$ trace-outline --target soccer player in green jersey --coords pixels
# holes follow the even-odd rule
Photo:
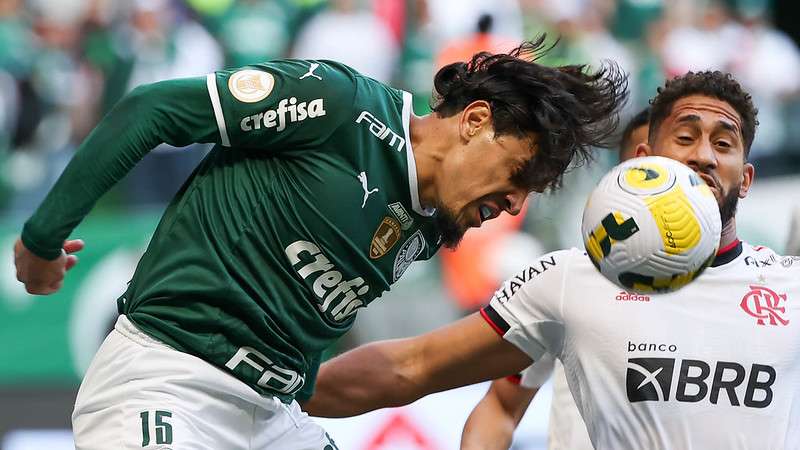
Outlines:
[[[121,317],[87,371],[76,401],[73,426],[78,449],[139,448],[151,446],[208,449],[273,448],[285,450],[334,448],[324,431],[301,412],[296,400],[310,397],[323,350],[350,328],[357,312],[396,282],[413,261],[429,259],[441,245],[454,246],[466,230],[505,211],[516,215],[529,193],[556,186],[570,162],[587,156],[590,147],[604,144],[614,130],[616,113],[626,97],[626,77],[612,64],[593,72],[582,66],[546,67],[533,62],[543,48],[543,38],[503,55],[477,54],[470,62],[447,65],[435,77],[434,113],[423,117],[412,115],[410,95],[365,77],[343,65],[329,61],[282,60],[214,73],[204,77],[165,81],[139,87],[119,103],[88,137],[43,203],[25,225],[15,248],[17,275],[31,294],[55,293],[84,242],[65,239],[101,196],[152,148],[162,142],[180,146],[199,141],[217,144],[182,187],[167,209],[124,294],[117,300]]]

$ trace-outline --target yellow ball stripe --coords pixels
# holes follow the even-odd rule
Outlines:
[[[605,257],[600,244],[601,241],[607,238],[607,233],[601,222],[590,234],[585,246],[588,253],[595,263],[599,264],[601,260]]]
[[[695,247],[701,240],[702,231],[689,200],[680,185],[663,194],[647,198],[645,200],[658,228],[666,252],[674,255],[683,254]]]
[[[657,164],[644,164],[626,169],[624,176],[627,184],[633,188],[644,189],[651,189],[656,188],[668,182],[669,176],[667,169]]]

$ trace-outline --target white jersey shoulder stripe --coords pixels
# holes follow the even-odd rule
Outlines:
[[[216,81],[216,75],[213,73],[207,75],[207,87],[220,135],[221,143],[224,147],[229,147],[231,146],[229,137],[227,131],[221,104]]]

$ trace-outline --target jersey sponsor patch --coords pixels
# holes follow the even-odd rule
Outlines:
[[[696,403],[706,400],[712,405],[728,403],[732,406],[741,406],[760,409],[770,405],[774,397],[773,385],[778,377],[775,368],[769,365],[755,364],[743,364],[727,361],[705,361],[697,359],[687,359],[643,357],[628,359],[625,385],[629,402],[634,403],[647,401]]]
[[[405,147],[405,139],[398,134],[393,130],[368,111],[363,110],[355,121],[355,123],[368,125],[369,131],[378,139],[388,144],[389,147],[399,152]]]
[[[800,256],[786,256],[780,262],[782,267],[787,268],[791,267],[794,263],[800,262]]]
[[[547,271],[549,267],[554,267],[557,265],[554,254],[544,257],[534,264],[524,269],[520,273],[509,279],[495,292],[493,299],[501,303],[507,302],[527,283],[533,280],[534,278]]]
[[[398,220],[400,224],[402,230],[408,230],[413,224],[413,220],[410,215],[400,202],[396,202],[388,205],[388,207],[392,213]]]
[[[315,99],[308,102],[303,101],[299,102],[295,96],[288,99],[282,99],[279,101],[276,109],[271,109],[266,111],[242,118],[240,122],[240,127],[242,131],[248,132],[253,130],[268,129],[275,128],[275,131],[280,132],[286,129],[287,123],[301,122],[313,118],[325,116],[324,101],[322,98]]]
[[[410,265],[423,251],[426,245],[424,238],[421,231],[417,230],[410,238],[405,241],[399,250],[395,258],[393,269],[393,282],[396,282],[400,278]]]
[[[298,240],[288,245],[284,251],[292,267],[302,279],[310,283],[310,287],[316,298],[316,306],[323,315],[338,324],[357,312],[357,309],[366,306],[367,302],[364,297],[371,288],[361,276],[347,280],[341,270],[335,267],[316,244],[303,240]]]
[[[400,224],[394,219],[389,217],[384,217],[382,221],[376,230],[371,241],[369,255],[371,259],[377,259],[385,255],[399,240],[401,232]]]
[[[263,71],[247,69],[235,72],[230,77],[228,81],[228,87],[232,95],[238,100],[245,103],[254,103],[262,100],[268,96],[272,91],[274,87],[274,77],[268,73]]]

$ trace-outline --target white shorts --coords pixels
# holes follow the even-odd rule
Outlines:
[[[227,373],[194,356],[176,350],[141,332],[124,315],[119,317],[114,329],[105,340],[91,363],[79,390],[72,419],[76,450],[146,449],[153,450],[256,450],[269,449],[292,450],[336,450],[336,446],[321,427],[302,412],[297,402],[287,405],[272,397],[263,397],[243,383]]]

